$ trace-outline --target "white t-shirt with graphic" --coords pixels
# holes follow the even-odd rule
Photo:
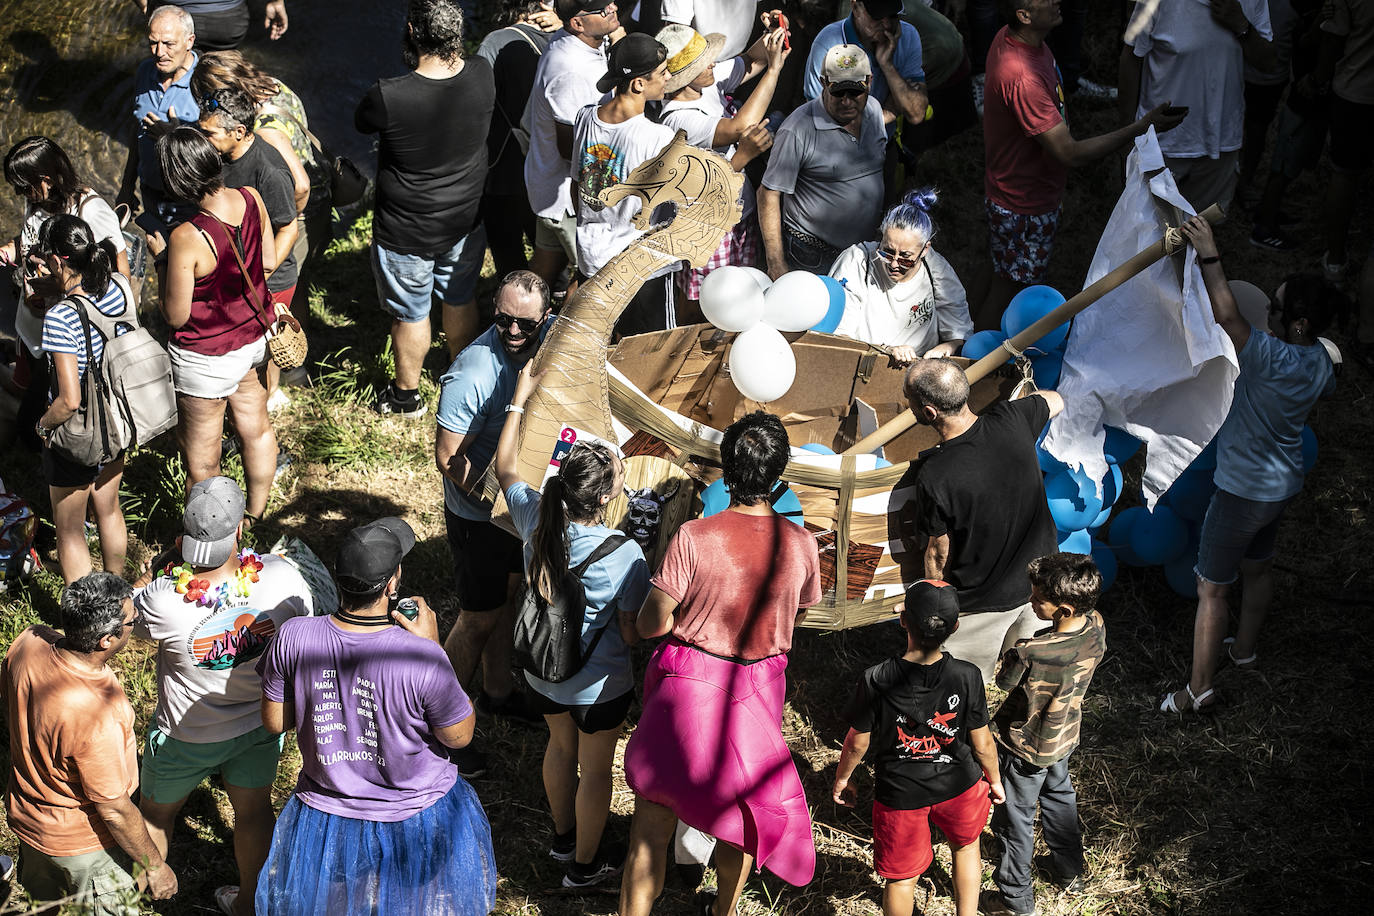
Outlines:
[[[176,591],[175,579],[162,574],[134,595],[135,606],[145,618],[134,634],[158,642],[158,701],[154,720],[158,729],[179,741],[200,744],[224,741],[243,735],[261,724],[262,687],[255,663],[285,620],[314,613],[310,589],[296,568],[280,556],[261,553],[262,570],[246,596],[231,595],[219,608],[202,607]]]
[[[605,207],[597,197],[598,192],[620,183],[639,165],[656,157],[673,139],[675,132],[672,128],[653,122],[642,114],[616,124],[607,123],[598,118],[596,105],[588,105],[578,112],[574,125],[571,171],[575,192],[579,197],[576,235],[579,272],[591,277],[613,257],[625,249],[644,233],[630,222],[642,207],[639,197],[628,197],[612,207]],[[674,263],[653,274],[659,277],[677,268]]]

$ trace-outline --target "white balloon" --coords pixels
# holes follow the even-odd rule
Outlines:
[[[704,278],[700,290],[699,301],[704,316],[713,326],[726,331],[744,331],[758,323],[764,311],[764,297],[756,281],[746,269],[738,266],[724,266],[713,271]]]
[[[750,273],[754,278],[762,291],[766,294],[769,289],[773,284],[773,280],[769,277],[767,273],[760,269],[746,266],[742,268]]]
[[[765,294],[765,305],[762,319],[765,324],[780,331],[805,331],[824,319],[829,306],[829,292],[823,281],[816,275],[806,271],[797,270],[785,274],[777,279]]]
[[[733,383],[744,397],[758,402],[771,402],[785,395],[795,381],[796,369],[795,356],[786,339],[775,329],[760,323],[736,335],[730,351],[728,366]]]

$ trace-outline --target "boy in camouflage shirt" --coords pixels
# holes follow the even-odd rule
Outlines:
[[[993,720],[1006,803],[995,810],[991,827],[1004,848],[994,878],[1000,892],[984,911],[1032,916],[1037,913],[1031,879],[1033,828],[1037,800],[1040,804],[1042,833],[1050,852],[1050,876],[1070,895],[1082,891],[1083,847],[1068,759],[1079,742],[1082,700],[1105,650],[1105,624],[1095,609],[1101,586],[1101,575],[1089,556],[1073,553],[1059,553],[1038,558],[1027,565],[1032,588],[1031,607],[1039,618],[1054,624],[1026,640],[1021,640],[1005,653],[995,683],[1009,693]]]

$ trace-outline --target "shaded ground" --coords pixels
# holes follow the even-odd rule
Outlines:
[[[1224,669],[1218,688],[1225,705],[1213,719],[1180,721],[1154,713],[1155,698],[1184,677],[1191,644],[1192,604],[1171,592],[1158,569],[1126,569],[1104,601],[1110,647],[1086,706],[1083,747],[1073,756],[1092,879],[1088,896],[1069,901],[1040,886],[1039,907],[1046,914],[1192,914],[1364,912],[1374,892],[1368,844],[1371,742],[1360,689],[1370,681],[1370,455],[1372,379],[1354,364],[1346,366],[1337,398],[1320,406],[1311,421],[1322,447],[1318,463],[1281,529],[1276,599],[1255,674]],[[314,279],[312,349],[323,362],[313,392],[301,394],[276,424],[297,462],[274,495],[262,537],[295,532],[329,559],[343,532],[360,520],[385,514],[405,515],[422,539],[406,566],[406,587],[430,597],[447,624],[454,616],[438,479],[430,464],[432,424],[378,418],[366,408],[372,388],[386,380],[385,324],[376,306],[366,255],[366,219],[332,249]],[[786,731],[814,811],[819,859],[816,879],[807,889],[790,889],[767,877],[751,882],[743,913],[876,914],[881,890],[872,873],[868,814],[834,809],[828,791],[844,728],[837,699],[847,696],[858,670],[901,647],[900,631],[891,624],[842,633],[801,632],[792,655]],[[561,873],[542,852],[549,828],[539,776],[544,730],[483,721],[479,731],[501,765],[475,784],[492,821],[501,879],[498,913],[555,916],[614,912],[613,896],[570,896],[554,890]],[[985,255],[981,212],[981,137],[975,130],[926,157],[919,176],[941,187],[939,248],[967,279]],[[179,914],[211,912],[213,888],[234,880],[227,803],[221,790],[201,788],[192,797],[171,853],[183,893],[155,911]],[[1119,162],[1112,160],[1074,173],[1050,280],[1063,291],[1076,290],[1119,188]],[[1317,221],[1327,165],[1295,184],[1288,209],[1306,219],[1296,230],[1305,247],[1288,257],[1258,252],[1244,243],[1250,224],[1240,216],[1217,232],[1229,273],[1269,289],[1292,270],[1313,268],[1320,253]],[[150,548],[162,547],[176,532],[181,477],[169,442],[133,457],[124,487],[132,531]],[[58,582],[47,575],[4,604],[0,646],[36,616],[52,620]],[[154,704],[154,670],[146,649],[136,647],[119,659],[142,729]],[[291,6],[292,31],[280,47],[283,67],[318,48],[300,24],[346,5],[300,2]],[[1117,46],[1110,13],[1095,12],[1090,27],[1091,76],[1111,82]],[[6,448],[0,452],[0,476],[46,511],[46,499],[31,459]],[[917,912],[950,914],[948,856],[943,852],[917,895]],[[355,72],[322,117],[347,120],[355,97],[377,73]],[[1080,136],[1110,127],[1111,110],[1070,105],[1073,130]],[[619,775],[608,838],[624,842],[633,800]],[[370,59],[393,60],[388,29],[332,29],[375,49]],[[1366,195],[1358,206],[1351,252],[1369,248],[1371,203]],[[398,15],[399,4],[348,4],[368,24]],[[671,877],[663,913],[690,912],[690,894]],[[102,142],[83,121],[69,120],[69,136],[99,152]],[[298,761],[288,753],[278,780],[277,801],[285,801]],[[445,362],[437,344],[426,366],[435,378]],[[10,109],[5,124],[26,122],[19,110]],[[986,833],[985,862],[996,851]]]

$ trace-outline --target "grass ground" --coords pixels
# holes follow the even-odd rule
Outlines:
[[[1085,707],[1084,744],[1072,759],[1088,850],[1089,892],[1072,901],[1039,884],[1039,906],[1047,916],[1365,912],[1374,890],[1368,841],[1371,741],[1363,689],[1371,677],[1370,585],[1371,397],[1374,380],[1353,363],[1345,368],[1339,394],[1312,416],[1322,454],[1280,532],[1276,599],[1255,673],[1224,670],[1218,687],[1223,703],[1215,718],[1180,720],[1155,713],[1156,697],[1184,678],[1191,649],[1192,603],[1171,592],[1159,569],[1125,569],[1103,602],[1110,647]],[[313,276],[311,345],[320,368],[274,424],[295,461],[275,492],[258,543],[295,533],[328,559],[345,530],[384,513],[405,516],[421,538],[406,567],[406,588],[429,597],[446,625],[455,617],[437,474],[431,465],[432,423],[378,417],[369,410],[371,395],[389,376],[385,323],[376,306],[366,252],[370,226],[364,215],[335,243]],[[835,698],[847,696],[857,671],[901,647],[900,630],[890,623],[842,633],[801,632],[792,654],[785,731],[813,808],[819,865],[812,885],[794,890],[767,876],[751,881],[741,913],[860,915],[878,914],[881,887],[872,874],[869,817],[831,804],[828,790],[844,729]],[[562,874],[542,852],[549,828],[539,775],[544,730],[484,720],[478,728],[499,766],[475,784],[491,820],[501,878],[497,913],[544,916],[612,913],[614,896],[570,896],[556,889]],[[148,909],[169,914],[211,913],[213,888],[234,881],[229,808],[222,789],[206,786],[192,794],[170,856],[182,884],[178,898]],[[918,177],[941,187],[939,248],[967,278],[984,255],[980,209],[981,135],[970,131],[925,158]],[[177,532],[182,474],[173,446],[165,440],[132,456],[124,484],[137,560],[163,548]],[[1060,290],[1077,290],[1119,187],[1119,161],[1109,160],[1074,174],[1050,281]],[[1250,225],[1240,216],[1217,232],[1229,273],[1270,289],[1289,271],[1313,268],[1320,253],[1320,206],[1326,172],[1320,169],[1295,184],[1288,208],[1305,218],[1296,233],[1307,242],[1291,257],[1262,254],[1244,244]],[[47,572],[13,594],[0,597],[0,649],[34,619],[54,622],[60,579]],[[154,659],[149,647],[135,644],[117,659],[142,732],[155,703]],[[31,457],[8,448],[0,454],[0,477],[46,512],[46,495]],[[942,851],[917,893],[917,912],[951,914],[948,854]],[[1115,40],[1094,12],[1089,47],[1093,77],[1111,82]],[[618,773],[608,838],[624,843],[634,800]],[[1071,105],[1070,118],[1079,137],[1108,128],[1112,111]],[[300,760],[290,744],[275,788],[278,804],[289,795]],[[664,913],[690,912],[691,891],[670,877]],[[1371,201],[1359,204],[1351,251],[1369,247]],[[425,364],[430,379],[445,367],[441,342]],[[985,864],[997,853],[986,833]],[[0,847],[12,854],[15,841],[6,833]],[[481,292],[494,285],[489,266]]]

